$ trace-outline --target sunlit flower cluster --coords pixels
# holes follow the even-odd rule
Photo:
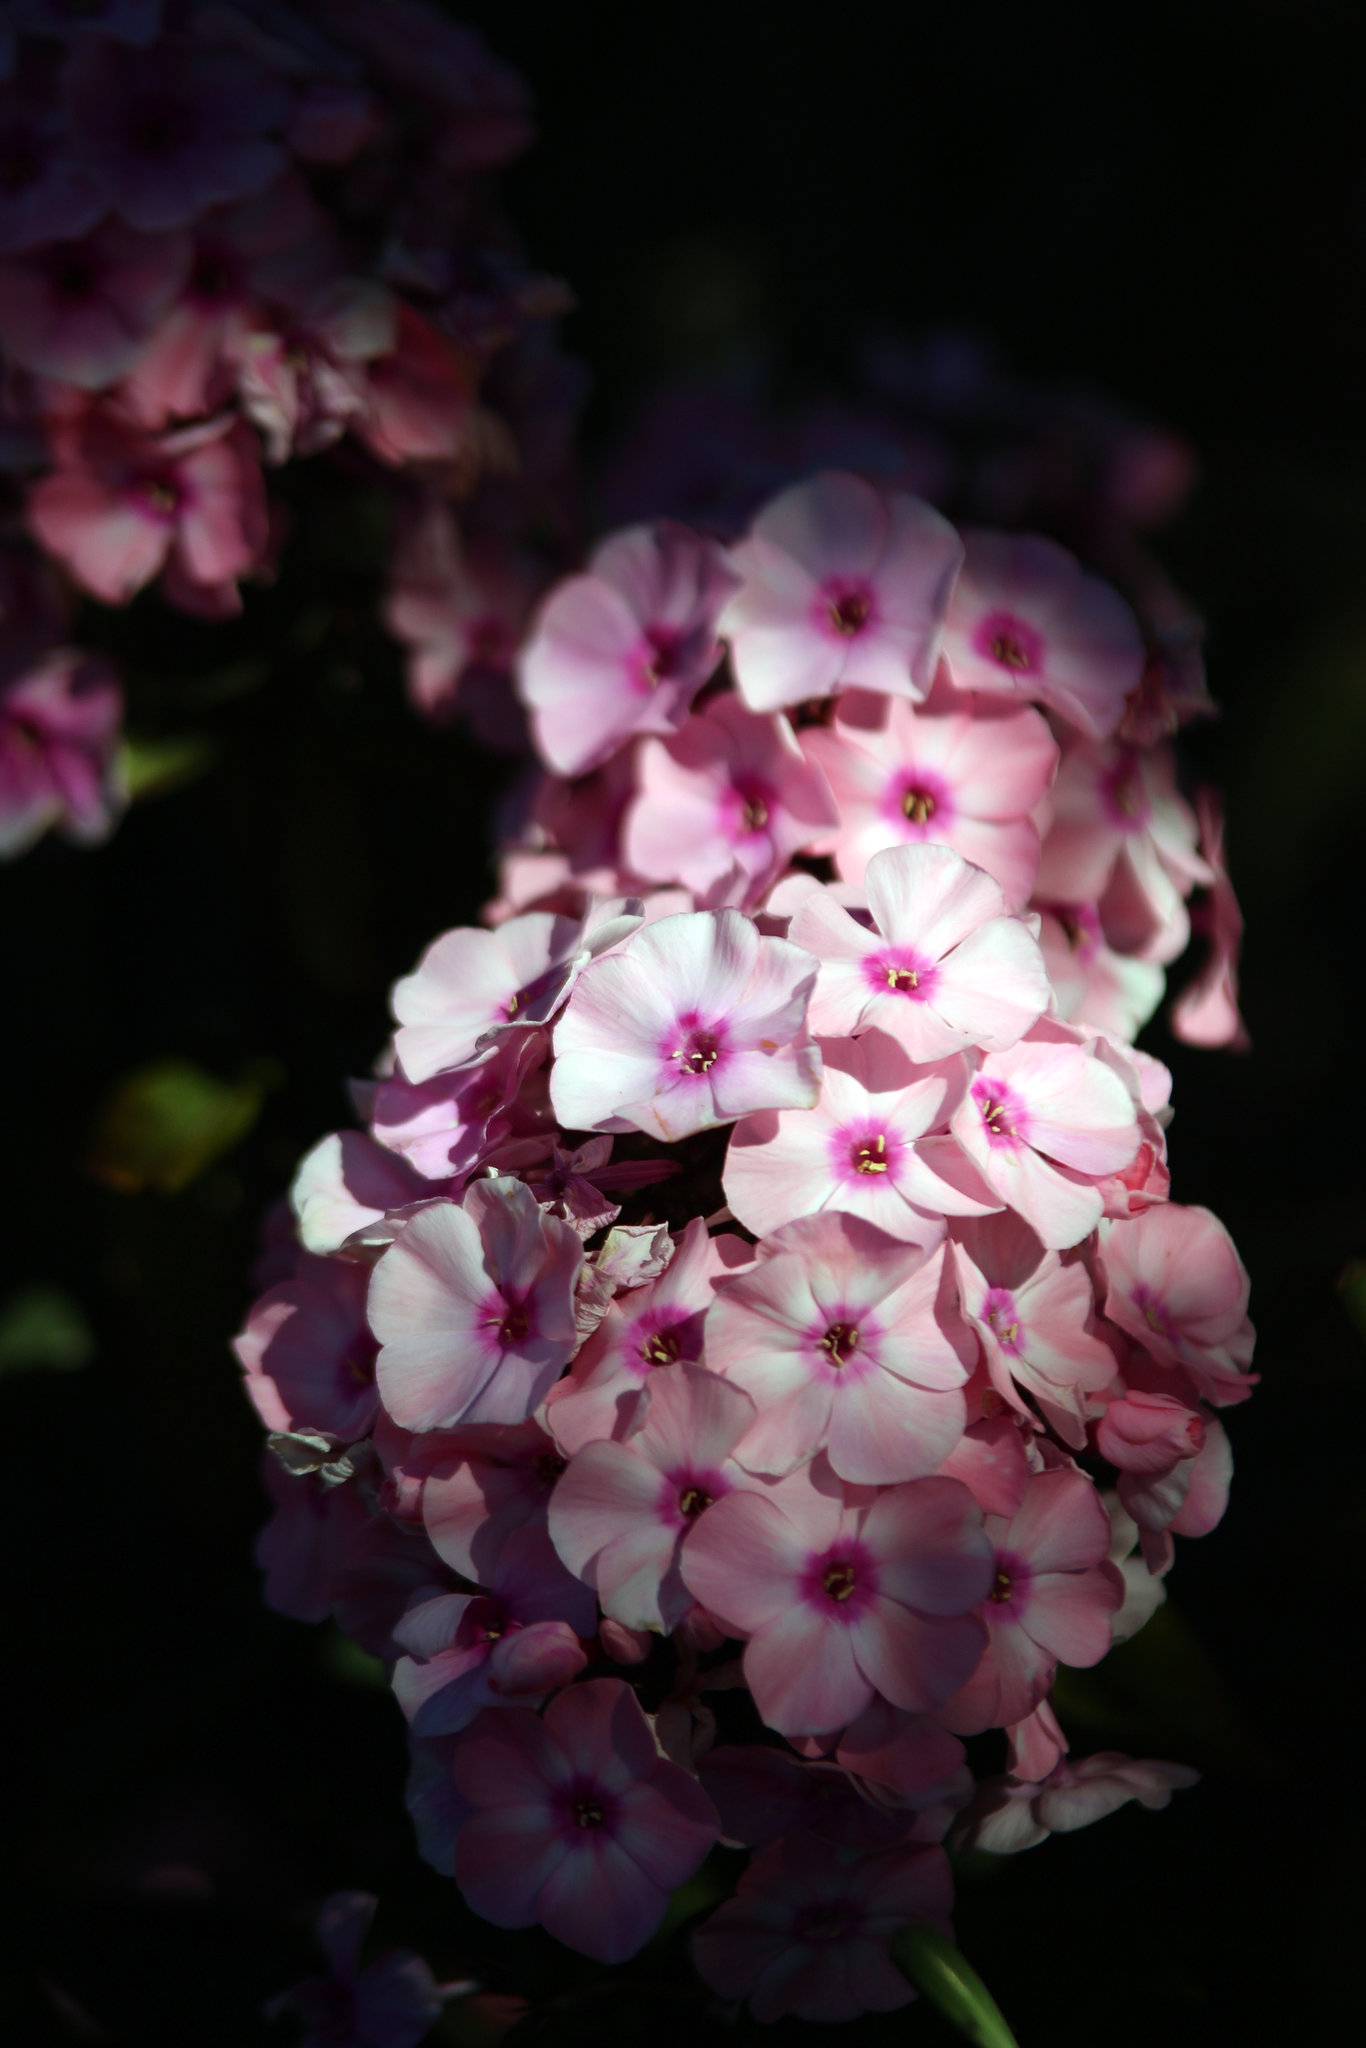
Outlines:
[[[908,1923],[949,1926],[948,1839],[1006,1853],[1194,1780],[1184,1767],[1105,1754],[1073,1760],[1049,1701],[1057,1666],[1091,1667],[1159,1605],[1177,1537],[1206,1534],[1221,1518],[1232,1468],[1220,1412],[1251,1392],[1247,1274],[1215,1216],[1168,1200],[1169,1073],[1132,1044],[1189,932],[1188,899],[1205,890],[1225,936],[1197,1006],[1210,1042],[1236,1035],[1230,914],[1215,817],[1182,797],[1144,638],[1125,603],[1054,542],[959,530],[918,499],[832,472],[780,493],[732,546],[672,522],[620,532],[542,602],[518,658],[519,685],[546,772],[523,800],[485,927],[446,932],[393,991],[393,1046],[354,1097],[365,1128],[331,1134],[306,1157],[237,1356],[271,1441],[275,1516],[260,1542],[270,1600],[303,1620],[329,1616],[386,1665],[412,1737],[410,1804],[424,1854],[497,1926],[533,1925],[607,1963],[635,1954],[716,1842],[753,1851],[742,1880],[695,1937],[702,1978],[758,2016],[844,2020],[912,1997],[890,1945]]]

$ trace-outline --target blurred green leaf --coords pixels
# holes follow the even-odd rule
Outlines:
[[[259,1116],[269,1076],[263,1069],[251,1069],[235,1082],[223,1081],[187,1059],[166,1059],[133,1070],[116,1082],[100,1113],[86,1164],[92,1176],[119,1192],[157,1191],[175,1194],[195,1180],[216,1159],[240,1141]]]
[[[925,1924],[906,1929],[892,1944],[892,1957],[909,1980],[967,2039],[982,2048],[1018,2048],[1015,2038],[988,1989],[960,1951],[941,1932]]]
[[[188,733],[157,738],[125,737],[121,750],[119,768],[122,783],[130,801],[167,793],[196,779],[213,765],[219,753],[216,743],[206,734]]]
[[[321,1637],[321,1662],[329,1677],[344,1684],[377,1689],[388,1689],[389,1681],[383,1662],[363,1650],[357,1643],[330,1624]]]
[[[95,1338],[81,1307],[72,1297],[56,1287],[37,1284],[15,1293],[0,1308],[0,1374],[40,1370],[64,1372],[81,1369],[90,1363],[96,1352]]]

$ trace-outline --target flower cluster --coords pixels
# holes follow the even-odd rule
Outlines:
[[[470,637],[488,659],[502,650],[507,605],[533,595],[518,549],[529,500],[545,486],[572,403],[540,322],[563,306],[561,288],[526,273],[489,198],[489,177],[530,138],[526,91],[474,36],[419,0],[322,0],[303,12],[266,0],[209,8],[179,0],[110,0],[78,7],[34,3],[8,9],[0,65],[0,467],[8,472],[13,531],[4,535],[0,582],[28,574],[34,549],[79,593],[117,607],[154,582],[167,603],[209,620],[238,612],[243,581],[271,576],[288,524],[265,487],[268,470],[343,443],[394,501],[406,561],[420,531],[461,586]],[[55,817],[81,838],[106,828],[115,792],[109,770],[118,706],[109,678],[91,686],[56,638],[0,674],[0,830],[8,847],[25,843]],[[464,564],[456,506],[487,476],[491,502],[475,517],[488,574]]]
[[[486,926],[445,933],[393,991],[393,1047],[355,1097],[366,1128],[332,1134],[302,1162],[292,1192],[298,1246],[282,1246],[237,1346],[249,1394],[271,1434],[275,1514],[259,1549],[272,1602],[303,1619],[330,1615],[387,1665],[412,1738],[411,1808],[425,1855],[496,1925],[534,1924],[607,1963],[634,1954],[717,1840],[754,1851],[744,1878],[695,1939],[703,1979],[756,2013],[839,2021],[913,1996],[889,1949],[908,1923],[949,1924],[948,1836],[1007,1852],[1193,1780],[1183,1767],[1106,1755],[1074,1761],[1048,1701],[1057,1665],[1092,1666],[1154,1612],[1178,1537],[1207,1533],[1223,1513],[1231,1467],[1220,1411],[1251,1391],[1247,1274],[1218,1220],[1167,1198],[1168,1071],[1131,1043],[1187,933],[1190,891],[1228,887],[1147,714],[1154,687],[1139,629],[1123,601],[1054,543],[958,530],[919,500],[834,472],[781,493],[730,548],[675,523],[620,532],[543,602],[519,658],[520,688],[547,772],[531,793]],[[1004,1730],[1009,1768],[983,1775],[969,1741]]]

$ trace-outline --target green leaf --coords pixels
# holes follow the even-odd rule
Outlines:
[[[130,801],[167,793],[196,779],[215,763],[219,749],[208,735],[187,733],[157,738],[125,737],[120,753],[119,768],[122,785]]]
[[[26,1288],[11,1296],[0,1309],[0,1374],[40,1370],[64,1372],[87,1367],[96,1353],[95,1339],[83,1311],[75,1300],[59,1288],[38,1284]]]
[[[129,1193],[152,1189],[166,1193],[178,1193],[245,1135],[260,1113],[268,1077],[262,1069],[250,1069],[236,1082],[223,1081],[187,1059],[167,1059],[133,1070],[118,1080],[102,1107],[87,1160],[89,1173],[109,1187]]]
[[[328,1676],[340,1683],[372,1689],[388,1689],[389,1678],[382,1661],[363,1650],[360,1645],[333,1626],[328,1626],[322,1634],[320,1648],[321,1663]]]
[[[892,1958],[915,1987],[970,2041],[982,2048],[1018,2048],[1016,2040],[989,1991],[960,1951],[942,1933],[927,1924],[907,1928],[892,1944]]]

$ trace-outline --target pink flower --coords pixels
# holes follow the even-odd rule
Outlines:
[[[971,1494],[955,1480],[926,1478],[880,1491],[844,1487],[820,1459],[763,1492],[735,1490],[708,1508],[690,1537],[681,1562],[685,1580],[701,1603],[735,1634],[747,1637],[744,1674],[763,1720],[787,1735],[823,1734],[851,1723],[878,1695],[912,1711],[921,1711],[955,1692],[976,1666],[985,1640],[982,1625],[970,1611],[986,1598],[992,1583],[992,1553]]]
[[[834,1472],[843,1480],[876,1486],[919,1478],[934,1471],[964,1431],[966,1368],[937,1318],[943,1292],[943,1248],[928,1256],[853,1216],[829,1213],[791,1223],[766,1242],[767,1257],[722,1288],[707,1316],[708,1364],[751,1395],[760,1414],[735,1449],[739,1463],[753,1471],[783,1475],[824,1447]]]
[[[118,381],[135,365],[156,326],[183,285],[191,262],[191,243],[184,233],[149,234],[109,221],[81,240],[51,242],[0,264],[0,346],[14,365],[87,391],[100,390]]]
[[[824,1072],[820,1100],[812,1109],[752,1115],[738,1125],[728,1148],[723,1184],[730,1207],[744,1226],[763,1236],[802,1217],[828,1209],[860,1216],[901,1241],[930,1246],[944,1236],[944,1215],[981,1213],[999,1204],[950,1136],[942,1134],[967,1081],[966,1071],[958,1057],[927,1068],[915,1068],[897,1043],[878,1030],[854,1040],[820,1040]]]
[[[485,1591],[475,1595],[442,1593],[413,1603],[393,1632],[402,1651],[391,1680],[400,1705],[416,1735],[423,1738],[453,1734],[468,1725],[479,1711],[504,1699],[531,1703],[573,1681],[588,1660],[578,1638],[593,1635],[598,1612],[592,1592],[565,1570],[542,1528],[515,1529],[504,1544]]]
[[[681,1364],[652,1376],[624,1441],[591,1441],[573,1457],[550,1500],[549,1533],[566,1566],[594,1587],[605,1613],[632,1629],[674,1629],[693,1603],[680,1572],[686,1557],[685,1543],[705,1510],[736,1486],[749,1483],[731,1454],[754,1420],[754,1405],[746,1392],[696,1365]]]
[[[716,620],[735,580],[719,547],[667,520],[653,527],[634,527],[612,537],[595,551],[587,573],[559,583],[541,607],[519,665],[522,695],[530,710],[538,751],[561,774],[576,776],[602,763],[634,733],[669,733],[681,725],[694,695],[713,673],[721,656]]]
[[[1255,1337],[1248,1315],[1249,1278],[1225,1227],[1206,1209],[1166,1203],[1101,1227],[1101,1258],[1105,1280],[1104,1313],[1162,1365],[1187,1369],[1206,1398],[1218,1404],[1242,1399],[1250,1389],[1248,1370]]]
[[[1224,1428],[1213,1416],[1196,1419],[1200,1438],[1185,1424],[1194,1453],[1154,1471],[1142,1469],[1134,1457],[1139,1446],[1119,1443],[1117,1433],[1109,1438],[1110,1452],[1129,1453],[1129,1468],[1119,1470],[1118,1501],[1138,1531],[1143,1560],[1151,1574],[1165,1574],[1174,1558],[1174,1536],[1201,1537],[1218,1525],[1226,1509],[1233,1466],[1231,1446]],[[1138,1404],[1126,1416],[1132,1438]],[[1177,1417],[1171,1435],[1179,1439],[1184,1424]],[[1164,1454],[1172,1448],[1170,1437],[1162,1449]]]
[[[1084,573],[1073,556],[1053,542],[1038,536],[981,532],[968,534],[966,560],[953,594],[944,641],[945,655],[958,688],[1040,701],[1089,735],[1100,738],[1114,731],[1124,713],[1125,700],[1142,679],[1145,657],[1139,626],[1128,606],[1110,586]]]
[[[1104,1206],[1096,1181],[1127,1166],[1138,1151],[1140,1138],[1134,1102],[1122,1078],[1088,1048],[1060,1042],[1035,1041],[986,1058],[952,1117],[952,1130],[960,1145],[1002,1201],[1023,1216],[1047,1247],[1061,1251],[1077,1243],[1097,1225]]]
[[[747,538],[731,551],[742,582],[723,613],[721,629],[730,640],[739,691],[752,711],[767,711],[853,687],[904,697],[924,698],[933,677],[948,600],[962,557],[962,544],[951,525],[928,505],[903,493],[885,494],[861,478],[833,471],[783,492],[759,513]]]
[[[438,1984],[424,1959],[408,1949],[389,1949],[362,1970],[359,1966],[362,1947],[378,1902],[372,1894],[342,1891],[327,1898],[317,1916],[314,1931],[330,1965],[331,1975],[306,1979],[268,2002],[264,2016],[273,2021],[290,2012],[304,2025],[300,2048],[413,2048],[428,2035],[448,1999],[475,1989],[473,1983]]]
[[[670,915],[637,931],[614,957],[596,962],[582,975],[555,1030],[550,1099],[560,1124],[572,1129],[642,1129],[670,1141],[761,1109],[813,1104],[820,1086],[820,1056],[804,1025],[815,968],[810,956],[782,940],[760,936],[751,920],[733,910]]]
[[[394,346],[370,359],[364,378],[364,403],[350,422],[353,431],[379,459],[396,467],[411,462],[451,460],[461,453],[469,431],[475,379],[472,365],[440,331],[403,299],[394,302]]]
[[[404,1460],[406,1472],[421,1485],[421,1516],[428,1536],[439,1557],[455,1571],[482,1584],[489,1581],[503,1546],[513,1531],[528,1526],[544,1527],[550,1496],[566,1465],[553,1441],[535,1421],[513,1425],[476,1425],[424,1439],[416,1437]]]
[[[622,845],[626,864],[637,874],[704,892],[737,869],[754,896],[787,865],[790,857],[838,825],[838,814],[821,770],[806,760],[785,717],[755,717],[732,695],[717,697],[667,742],[647,741],[640,749],[637,770],[638,792],[624,819]]]
[[[298,1224],[298,1236],[307,1251],[325,1255],[342,1251],[351,1254],[367,1241],[366,1234],[377,1231],[385,1243],[393,1233],[385,1228],[390,1213],[434,1192],[405,1164],[361,1131],[332,1132],[311,1149],[300,1163],[290,1190],[290,1203]]]
[[[1111,1525],[1094,1484],[1074,1468],[1065,1466],[1035,1474],[1014,1518],[988,1517],[985,1532],[995,1551],[994,1578],[981,1612],[988,1631],[988,1647],[973,1676],[939,1712],[946,1725],[962,1734],[1021,1721],[1029,1715],[1049,1690],[1057,1661],[1084,1668],[1099,1661],[1111,1646],[1110,1616],[1123,1604],[1123,1580],[1108,1558]]]
[[[23,851],[54,825],[71,839],[93,844],[109,833],[122,806],[117,752],[124,698],[113,672],[99,656],[58,649],[50,652],[11,680],[0,681],[0,858]]]
[[[1101,1752],[1075,1762],[1063,1760],[1042,1783],[1020,1782],[1007,1778],[984,1782],[953,1844],[958,1850],[983,1849],[995,1854],[1012,1854],[1037,1845],[1054,1832],[1070,1832],[1104,1818],[1134,1799],[1150,1810],[1162,1810],[1169,1804],[1172,1792],[1198,1784],[1200,1773],[1186,1766],[1150,1760],[1136,1761],[1116,1752]]]
[[[445,717],[461,706],[481,678],[497,678],[510,697],[514,656],[536,588],[530,568],[504,551],[464,549],[448,506],[433,498],[403,534],[392,564],[384,617],[388,630],[408,649],[407,676],[409,697],[428,716]]]
[[[507,1177],[473,1183],[460,1204],[437,1203],[413,1216],[374,1268],[369,1301],[370,1323],[382,1346],[376,1370],[381,1399],[395,1422],[415,1430],[451,1428],[461,1422],[519,1422],[531,1413],[568,1360],[574,1346],[573,1289],[583,1250],[571,1226],[545,1215],[523,1183]]]
[[[1095,1305],[1089,1273],[1079,1258],[1065,1263],[1054,1250],[1047,1252],[1023,1219],[1007,1211],[976,1221],[966,1219],[955,1227],[954,1262],[959,1282],[961,1312],[977,1332],[994,1388],[1018,1415],[1030,1419],[1025,1393],[1034,1398],[1048,1423],[1075,1449],[1084,1445],[1088,1398],[1109,1386],[1117,1375],[1115,1355],[1094,1331]]]
[[[755,2020],[769,2024],[790,2012],[799,2019],[830,2023],[851,2021],[865,2011],[891,2011],[910,2003],[917,1993],[889,1954],[892,1941],[907,1925],[929,1923],[946,1930],[953,1897],[948,1860],[938,1847],[898,1847],[875,1851],[837,1850],[817,1836],[798,1830],[756,1855],[740,1880],[736,1895],[714,1912],[694,1937],[694,1956],[703,1981],[726,1999],[746,1998]]]
[[[1065,754],[1053,791],[1053,822],[1044,844],[1036,887],[1043,901],[1097,903],[1107,940],[1121,951],[1164,963],[1176,957],[1188,942],[1189,922],[1183,900],[1195,883],[1210,883],[1213,874],[1196,849],[1196,819],[1177,791],[1173,755],[1165,745],[1143,753],[1115,742],[1077,742]]]
[[[507,1031],[546,1023],[561,1005],[579,972],[596,954],[616,944],[639,924],[639,905],[623,901],[593,906],[583,919],[536,911],[500,925],[496,931],[464,926],[442,935],[427,948],[413,973],[395,983],[391,999],[398,1026],[395,1049],[407,1081],[421,1083],[440,1073],[471,1065]]]
[[[1158,965],[1114,951],[1106,944],[1101,917],[1093,904],[1035,904],[1041,915],[1040,942],[1059,1016],[1124,1042],[1131,1041],[1157,1008],[1165,987],[1165,975]]]
[[[255,440],[246,425],[227,416],[154,438],[132,432],[111,413],[95,411],[86,421],[70,460],[31,488],[27,521],[36,538],[65,565],[76,580],[107,604],[123,604],[163,569],[174,581],[176,600],[238,606],[234,582],[260,561],[267,538],[265,500]]]
[[[1201,854],[1213,877],[1208,901],[1197,906],[1191,922],[1209,938],[1209,956],[1201,972],[1182,992],[1170,1011],[1173,1034],[1185,1043],[1213,1047],[1228,1046],[1237,1051],[1248,1051],[1251,1042],[1238,1005],[1238,963],[1243,927],[1242,915],[1224,860],[1222,806],[1215,790],[1201,789],[1196,802]]]
[[[370,1125],[379,1144],[428,1180],[441,1181],[470,1175],[496,1150],[511,1131],[514,1119],[509,1113],[546,1058],[548,1048],[543,1034],[531,1029],[507,1032],[496,1039],[493,1050],[454,1070],[445,1070],[417,1084],[395,1074],[377,1084],[371,1107]]]
[[[1107,1461],[1121,1471],[1152,1475],[1165,1474],[1182,1461],[1193,1460],[1203,1447],[1207,1430],[1199,1413],[1171,1395],[1132,1388],[1107,1403],[1096,1427],[1096,1448]]]
[[[274,1432],[319,1431],[349,1444],[367,1433],[379,1406],[375,1386],[375,1343],[364,1317],[369,1274],[364,1267],[341,1260],[305,1257],[293,1278],[270,1289],[254,1304],[233,1349],[246,1375],[246,1390],[267,1428]]]
[[[595,1679],[572,1687],[554,1698],[542,1719],[519,1709],[486,1710],[458,1742],[453,1760],[457,1788],[477,1809],[463,1828],[456,1847],[456,1880],[472,1909],[499,1927],[524,1927],[539,1922],[557,1939],[603,1963],[617,1963],[636,1953],[662,1920],[671,1893],[695,1871],[719,1832],[714,1808],[693,1777],[658,1754],[648,1723],[630,1689],[619,1679]]]
[[[924,709],[860,696],[842,699],[835,724],[802,733],[803,750],[824,772],[839,806],[841,825],[830,843],[839,872],[847,882],[860,883],[870,857],[884,848],[905,844],[942,843],[991,875],[1002,887],[1010,910],[1022,910],[1032,889],[1039,862],[1040,836],[1032,815],[1051,786],[1059,749],[1040,714],[954,693],[940,683]]]
[[[286,119],[291,92],[280,76],[234,50],[166,39],[150,51],[132,49],[98,37],[83,41],[70,58],[62,84],[77,151],[111,206],[134,228],[150,231],[183,226],[208,206],[260,192],[286,166],[281,144],[270,137]]]
[[[945,846],[920,845],[888,849],[872,857],[863,880],[874,930],[856,921],[827,892],[813,893],[796,909],[788,938],[822,960],[810,1010],[813,1029],[829,1035],[852,1035],[873,1026],[894,1036],[915,1062],[930,1062],[971,1045],[998,1051],[1016,1043],[1049,1006],[1049,986],[1040,949],[1022,920],[1007,916],[1000,886]]]
[[[714,1297],[716,1280],[739,1259],[750,1255],[740,1239],[728,1233],[710,1239],[704,1221],[697,1216],[689,1222],[663,1274],[613,1301],[600,1324],[575,1357],[570,1373],[550,1390],[545,1407],[545,1423],[567,1456],[596,1439],[622,1439],[635,1419],[639,1396],[659,1368],[701,1360],[704,1316]]]

